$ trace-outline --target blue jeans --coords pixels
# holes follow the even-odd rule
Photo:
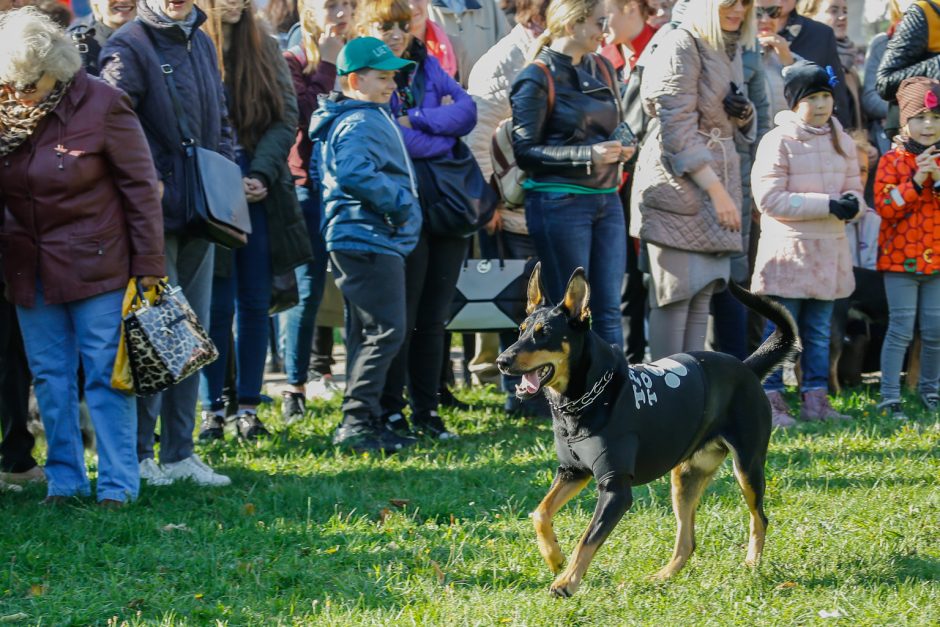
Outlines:
[[[791,314],[798,325],[802,348],[801,362],[802,377],[801,392],[828,388],[830,328],[834,301],[809,299],[772,297],[771,298],[785,307]],[[784,388],[782,368],[778,368],[764,381],[764,390],[769,391],[782,391]],[[765,330],[764,341],[770,336],[776,327],[768,320]]]
[[[312,262],[299,266],[295,271],[298,285],[299,303],[284,314],[285,341],[284,360],[288,383],[292,385],[303,385],[307,380],[317,311],[323,296],[326,271],[329,259],[320,229],[321,217],[320,185],[318,181],[312,181],[312,188],[297,186],[296,190],[306,223],[308,233],[313,249],[314,258]]]
[[[940,374],[940,275],[929,276],[894,272],[888,272],[883,275],[889,310],[889,322],[881,354],[881,368],[882,372],[881,391],[882,400],[893,400],[901,398],[900,379],[905,354],[912,340],[916,318],[920,329],[922,342],[920,379],[917,385],[921,394],[937,393]]]
[[[528,191],[525,200],[526,218],[530,235],[542,264],[542,278],[550,300],[555,304],[561,301],[571,274],[579,266],[585,268],[591,289],[590,307],[592,314],[592,328],[604,340],[619,347],[623,345],[620,309],[622,280],[626,270],[626,235],[622,204],[617,193],[593,195]]]
[[[200,397],[203,408],[213,411],[224,409],[224,403],[221,397],[225,381],[231,343],[232,328],[237,309],[237,330],[235,344],[238,400],[241,405],[255,406],[259,404],[268,344],[268,322],[272,280],[271,276],[270,247],[264,203],[251,203],[249,207],[252,231],[245,246],[234,251],[230,275],[226,277],[213,278],[209,335],[219,350],[219,358],[200,371]]]
[[[124,501],[135,499],[139,490],[139,472],[136,453],[137,421],[135,396],[111,388],[111,379],[120,336],[123,289],[77,301],[53,305],[45,305],[41,285],[37,285],[35,307],[16,307],[29,365],[33,374],[35,391],[46,434],[48,449],[45,469],[49,496],[90,495],[90,486],[86,473],[82,438],[79,426],[78,368],[81,361],[85,375],[85,398],[97,437],[98,465],[97,498]]]

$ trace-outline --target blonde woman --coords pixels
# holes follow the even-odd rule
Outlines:
[[[756,128],[754,106],[738,91],[743,82],[742,45],[755,41],[754,11],[750,0],[700,0],[690,4],[683,24],[661,41],[644,73],[641,95],[645,109],[653,119],[639,156],[634,179],[631,235],[642,239],[651,280],[650,291],[650,349],[653,360],[675,353],[703,349],[711,295],[729,279],[731,254],[742,251],[741,218],[741,177],[735,139],[753,142]]]
[[[631,157],[635,150],[612,138],[621,120],[618,83],[611,63],[593,52],[602,47],[609,20],[605,4],[596,0],[554,0],[546,10],[546,29],[533,43],[531,62],[515,79],[510,97],[513,120],[513,149],[518,163],[527,174],[525,207],[528,229],[542,264],[542,276],[551,301],[560,302],[569,277],[578,266],[585,268],[592,288],[593,329],[608,342],[621,347],[623,342],[620,318],[620,290],[626,266],[626,238],[622,205],[617,192],[623,163]],[[554,105],[546,108],[550,88],[555,92]]]
[[[313,261],[296,268],[300,303],[285,314],[285,367],[290,388],[283,395],[282,414],[287,422],[293,422],[305,414],[305,387],[307,382],[316,317],[324,289],[327,255],[320,229],[321,210],[319,182],[309,177],[312,145],[308,132],[311,116],[319,105],[318,98],[332,91],[336,82],[336,60],[346,37],[353,35],[355,3],[351,0],[300,0],[299,7],[302,43],[287,50],[284,54],[288,64],[297,98],[299,114],[296,139],[288,160],[305,220],[314,255]]]

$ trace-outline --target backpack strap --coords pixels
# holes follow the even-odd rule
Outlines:
[[[547,97],[548,95],[547,104],[547,116],[550,116],[553,110],[555,99],[555,85],[550,70],[545,62],[538,59],[532,62],[539,67],[545,75],[547,83]]]

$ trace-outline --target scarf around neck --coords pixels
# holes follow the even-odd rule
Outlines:
[[[63,83],[59,82],[47,98],[42,102],[33,106],[26,106],[13,99],[12,95],[4,97],[0,104],[0,156],[9,155],[22,145],[33,133],[44,117],[56,108],[70,87],[71,81]]]
[[[897,144],[904,148],[908,152],[916,156],[921,154],[931,146],[924,145],[908,137],[899,135],[896,141]],[[939,148],[940,148],[940,141],[932,145]]]
[[[854,43],[848,38],[837,40],[836,39],[838,56],[839,56],[842,67],[847,72],[853,69],[856,63],[856,57],[857,49]]]
[[[734,61],[735,57],[737,53],[738,45],[741,35],[740,31],[728,31],[722,30],[722,38],[724,50],[730,61]]]
[[[178,25],[185,33],[189,37],[193,30],[197,17],[197,12],[194,6],[188,15],[181,21],[173,19],[164,12],[162,0],[145,0],[145,3],[152,12],[155,18],[161,22],[168,25]]]

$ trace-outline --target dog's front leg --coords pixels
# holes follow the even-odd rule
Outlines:
[[[596,552],[632,504],[632,493],[628,478],[615,478],[599,486],[599,495],[595,511],[590,524],[580,541],[565,572],[558,576],[551,586],[550,591],[554,596],[565,597],[572,596],[579,587],[583,577]]]
[[[554,574],[560,571],[564,563],[564,557],[553,529],[552,520],[554,516],[565,504],[585,487],[591,478],[589,473],[563,467],[558,469],[554,480],[548,492],[531,516],[534,524],[540,553]]]

